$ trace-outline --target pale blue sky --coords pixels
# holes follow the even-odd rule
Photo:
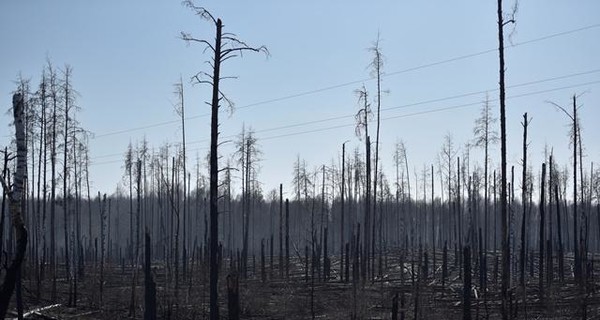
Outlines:
[[[289,189],[293,163],[298,153],[311,167],[329,163],[339,155],[342,142],[349,140],[348,150],[362,144],[354,134],[353,115],[358,109],[354,92],[364,82],[373,97],[375,88],[367,67],[371,57],[367,49],[380,31],[386,62],[382,87],[390,91],[382,100],[381,153],[384,168],[391,175],[393,143],[399,138],[405,140],[412,171],[434,163],[445,134],[451,131],[458,146],[472,138],[472,127],[485,97],[484,93],[452,99],[443,98],[489,90],[490,98],[497,99],[497,52],[493,51],[463,59],[406,72],[400,71],[497,48],[496,1],[273,1],[198,1],[224,22],[226,31],[235,33],[248,44],[267,45],[271,58],[252,54],[227,62],[222,71],[239,79],[223,82],[222,87],[239,109],[230,117],[222,116],[222,140],[239,133],[243,123],[257,130],[263,157],[260,179],[266,192],[282,182]],[[165,142],[179,143],[180,127],[171,103],[175,101],[172,84],[181,76],[186,80],[198,71],[208,69],[203,62],[209,58],[198,45],[187,46],[179,37],[179,31],[191,32],[195,37],[213,39],[213,25],[195,16],[177,0],[136,1],[8,1],[0,2],[0,95],[4,111],[10,106],[10,95],[19,72],[37,84],[47,56],[58,67],[68,64],[73,67],[73,84],[80,94],[78,105],[83,109],[77,117],[84,127],[97,135],[90,145],[93,164],[91,171],[94,188],[111,193],[122,177],[122,159],[128,143],[148,138],[150,145],[157,148]],[[563,1],[529,0],[520,2],[516,28],[506,51],[508,97],[525,95],[507,100],[509,165],[518,165],[521,157],[521,123],[523,113],[528,112],[533,119],[530,129],[530,157],[536,166],[541,163],[545,142],[553,146],[561,164],[569,161],[567,118],[544,101],[550,100],[568,106],[572,95],[586,92],[580,99],[586,162],[600,160],[599,128],[600,76],[600,1]],[[210,99],[208,87],[192,86],[186,81],[188,158],[190,165],[195,163],[196,154],[206,155],[208,143],[209,108],[202,102]],[[0,146],[8,143],[10,116],[0,117]],[[354,84],[269,103],[257,103],[347,83]],[[280,129],[274,128],[329,118],[333,120]],[[411,114],[459,105],[468,106],[418,115]],[[230,143],[221,149],[225,156],[232,150]],[[491,157],[499,159],[497,147]],[[565,34],[556,35],[585,27],[589,28]],[[507,12],[512,2],[504,1]],[[472,159],[480,160],[479,153],[474,153]],[[558,36],[527,43],[551,35]],[[530,82],[535,84],[510,87]],[[498,103],[493,102],[496,115]]]

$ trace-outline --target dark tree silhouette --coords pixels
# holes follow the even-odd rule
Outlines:
[[[12,224],[14,229],[17,242],[16,253],[11,263],[7,268],[4,280],[0,289],[0,318],[4,319],[15,287],[20,269],[24,258],[28,240],[28,233],[25,227],[22,215],[24,204],[23,200],[24,188],[24,184],[27,174],[27,145],[25,135],[24,113],[25,109],[24,95],[16,92],[13,96],[13,112],[15,127],[15,138],[17,146],[17,163],[13,181],[12,187],[8,185],[3,175],[0,180],[4,190],[8,195]]]
[[[357,122],[356,133],[361,138],[361,131],[364,127],[366,170],[366,176],[365,180],[366,184],[365,197],[364,229],[364,246],[362,255],[361,273],[363,280],[367,278],[367,270],[369,265],[368,261],[370,256],[369,252],[370,246],[370,224],[371,220],[370,213],[370,197],[371,175],[370,138],[368,134],[368,126],[369,118],[371,115],[370,105],[368,102],[368,93],[364,85],[361,89],[354,91],[358,96],[359,105],[362,101],[363,107],[358,112],[355,117]]]
[[[515,5],[512,15],[512,18],[505,21],[503,14],[502,4],[502,0],[498,0],[497,11],[498,38],[499,44],[498,48],[499,56],[499,89],[500,111],[500,124],[501,130],[500,134],[501,146],[501,185],[500,200],[501,204],[502,254],[502,287],[501,291],[502,297],[502,318],[507,320],[509,316],[508,305],[508,289],[510,278],[510,247],[508,231],[507,183],[507,173],[506,169],[507,165],[506,154],[506,131],[505,92],[505,71],[504,48],[504,27],[508,24],[515,23],[514,16],[516,9]]]
[[[582,268],[580,264],[580,260],[579,243],[577,235],[578,233],[578,221],[577,178],[577,155],[578,137],[580,130],[578,122],[577,109],[577,96],[573,94],[572,101],[572,113],[568,113],[567,109],[555,103],[549,102],[562,111],[572,122],[570,134],[572,139],[573,155],[573,237],[574,259],[574,274],[576,280],[580,279]]]
[[[523,128],[523,160],[522,167],[523,165],[522,176],[522,219],[521,230],[520,273],[519,283],[523,288],[525,285],[525,274],[526,252],[526,241],[527,207],[526,203],[527,191],[527,186],[529,183],[527,173],[527,132],[529,121],[529,119],[526,112],[523,116],[524,119],[522,124]]]
[[[188,34],[182,32],[181,37],[187,42],[197,42],[202,44],[214,55],[209,64],[212,68],[212,75],[203,71],[194,76],[198,83],[209,84],[212,88],[211,113],[211,135],[209,164],[210,168],[210,241],[209,257],[210,263],[210,320],[219,320],[218,295],[218,201],[218,133],[219,122],[218,117],[220,103],[223,99],[227,100],[220,90],[220,80],[225,79],[221,75],[221,63],[231,58],[241,55],[244,51],[263,52],[268,55],[267,47],[252,47],[237,39],[232,33],[222,33],[223,25],[221,19],[215,18],[207,9],[195,5],[192,1],[188,0],[183,3],[202,18],[214,23],[216,30],[214,45],[206,40],[195,38]]]

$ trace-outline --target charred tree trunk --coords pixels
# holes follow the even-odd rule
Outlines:
[[[56,75],[50,66],[51,95],[53,103],[52,117],[51,124],[52,122],[51,145],[51,171],[50,220],[50,235],[51,239],[50,252],[50,261],[52,272],[52,278],[51,300],[56,302],[57,296],[56,280],[57,276],[56,267],[57,263],[56,258],[56,181],[56,161],[57,137],[58,101],[56,83]]]
[[[279,264],[280,278],[283,278],[284,270],[283,257],[283,185],[281,184],[280,183],[279,190],[280,199],[279,204]]]
[[[397,320],[398,318],[398,293],[395,293],[394,297],[392,299],[392,310],[391,319],[393,320]]]
[[[344,247],[345,243],[344,239],[345,233],[344,235],[345,229],[344,230],[345,216],[345,141],[342,145],[342,163],[341,172],[342,176],[341,177],[341,211],[340,234],[340,248],[341,246],[340,253],[340,278],[341,282],[344,282]],[[348,260],[348,256],[346,255],[345,259]]]
[[[366,150],[366,179],[365,202],[364,225],[364,232],[363,255],[361,263],[362,265],[362,276],[363,280],[367,280],[367,270],[369,263],[368,263],[370,256],[369,252],[370,250],[370,228],[371,224],[370,213],[370,194],[371,178],[370,141],[370,137],[367,135],[365,144]]]
[[[432,243],[431,243],[433,259],[432,266],[432,277],[435,278],[436,262],[436,244],[435,221],[435,211],[434,188],[434,168],[432,164],[431,169],[431,221]]]
[[[25,106],[23,94],[17,93],[13,95],[13,111],[15,130],[15,138],[17,146],[17,164],[12,187],[11,189],[3,176],[1,181],[3,187],[9,198],[9,206],[16,239],[16,253],[11,263],[6,270],[4,280],[0,289],[0,318],[5,318],[13,291],[14,291],[21,265],[24,259],[28,240],[28,234],[22,217],[24,184],[27,174],[27,146],[25,138],[24,112]]]
[[[289,243],[289,199],[286,198],[285,205],[285,262],[286,278],[289,278],[290,258]]]
[[[581,268],[579,247],[578,230],[578,224],[577,183],[577,150],[578,132],[577,113],[576,98],[577,97],[573,96],[573,162],[573,225],[574,265],[575,269],[574,272],[576,280],[580,280],[582,268]]]
[[[154,281],[152,276],[151,263],[151,242],[150,236],[146,231],[145,238],[145,261],[144,265],[145,283],[145,301],[144,320],[152,320],[156,319],[156,285]]]
[[[471,253],[470,246],[465,246],[463,249],[464,273],[463,292],[463,320],[471,320]]]
[[[266,282],[266,276],[265,257],[265,242],[263,237],[261,240],[261,280],[262,282]]]
[[[209,188],[210,196],[210,243],[209,258],[210,262],[209,266],[210,274],[210,320],[219,320],[218,293],[218,261],[217,257],[218,249],[218,152],[218,119],[220,95],[219,83],[220,79],[220,71],[222,55],[221,52],[222,46],[221,42],[222,34],[222,23],[219,18],[216,22],[216,36],[214,48],[214,65],[213,72],[211,114],[211,132],[210,155],[210,184]]]
[[[540,210],[539,243],[539,251],[540,249],[539,258],[539,284],[540,296],[543,296],[544,288],[544,254],[545,232],[545,185],[546,165],[544,162],[542,165],[541,189],[540,198],[540,205],[539,210]]]
[[[64,103],[65,101],[64,110],[65,111],[64,118],[64,130],[63,134],[64,138],[63,143],[63,220],[64,224],[63,228],[64,232],[64,254],[65,260],[66,280],[69,285],[68,302],[68,306],[72,306],[72,292],[70,272],[69,246],[68,233],[68,215],[69,201],[68,178],[69,171],[68,170],[68,150],[69,142],[68,144],[69,116],[70,104],[69,81],[70,70],[68,66],[65,71],[65,82]]]
[[[558,241],[558,262],[560,282],[564,282],[564,251],[562,237],[562,232],[560,212],[560,205],[558,188],[558,184],[554,184],[554,190],[556,210],[557,225],[558,231],[557,229]]]
[[[522,123],[523,129],[523,154],[522,187],[522,216],[521,235],[520,268],[520,274],[519,283],[523,288],[525,285],[525,275],[526,253],[526,239],[527,209],[526,203],[527,189],[528,180],[527,177],[527,136],[528,122],[527,113],[523,114],[524,122]]]
[[[508,300],[508,290],[510,279],[510,259],[508,229],[507,189],[507,175],[506,168],[507,164],[506,155],[506,126],[505,103],[505,72],[504,49],[504,38],[503,29],[505,24],[503,16],[502,5],[502,0],[498,0],[497,14],[498,22],[498,37],[499,45],[498,49],[499,55],[499,87],[501,140],[501,201],[502,251],[502,285],[501,289],[502,305],[502,319],[509,319]]]
[[[227,275],[227,283],[228,305],[228,312],[229,320],[239,320],[240,316],[239,295],[239,284],[237,275],[233,274]]]

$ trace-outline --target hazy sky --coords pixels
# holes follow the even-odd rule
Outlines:
[[[394,142],[404,139],[412,171],[437,163],[444,135],[451,132],[460,151],[473,137],[473,125],[488,90],[496,116],[498,112],[498,75],[496,1],[268,1],[197,1],[224,21],[225,29],[251,45],[267,45],[271,57],[251,53],[225,63],[222,73],[239,78],[222,82],[222,89],[236,104],[237,109],[229,118],[225,112],[221,118],[221,141],[230,140],[241,131],[242,123],[256,130],[263,156],[260,179],[266,192],[282,183],[289,191],[293,164],[298,154],[311,168],[337,161],[343,141],[349,140],[348,151],[364,144],[355,135],[353,116],[359,108],[354,90],[364,84],[373,98],[376,86],[367,67],[373,56],[367,50],[380,33],[385,62],[382,88],[389,91],[382,97],[381,152],[384,167],[392,177],[392,154]],[[195,165],[197,154],[203,159],[208,150],[209,126],[209,88],[190,84],[190,77],[201,70],[208,71],[208,55],[199,44],[188,45],[178,38],[181,30],[200,38],[213,39],[215,26],[199,18],[177,0],[133,1],[25,1],[9,0],[0,2],[0,106],[7,111],[19,72],[36,87],[47,58],[60,68],[67,64],[73,67],[73,85],[80,94],[76,104],[82,108],[77,120],[96,136],[90,141],[93,189],[111,193],[123,177],[123,155],[129,142],[134,144],[146,137],[153,148],[180,141],[180,126],[174,107],[173,84],[183,77],[185,85],[189,166]],[[572,94],[583,94],[580,98],[586,168],[590,161],[599,161],[600,113],[600,1],[529,0],[520,2],[516,25],[507,29],[506,67],[509,165],[520,165],[522,140],[522,113],[527,112],[533,119],[530,128],[530,157],[537,173],[546,143],[553,147],[561,164],[569,162],[568,118],[545,101],[570,107]],[[12,134],[8,113],[0,118],[0,145],[7,145]],[[230,155],[232,143],[223,146],[222,155]],[[492,153],[495,165],[499,162],[499,146]],[[475,152],[470,160],[481,162],[481,152]],[[505,1],[507,13],[513,2]]]

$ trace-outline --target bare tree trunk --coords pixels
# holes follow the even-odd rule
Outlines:
[[[187,214],[187,206],[188,208],[187,199],[187,168],[186,164],[187,160],[186,149],[185,121],[184,93],[183,84],[181,80],[180,81],[179,91],[180,107],[181,105],[180,112],[182,128],[182,152],[183,186],[183,208],[182,212],[183,216],[183,247],[182,251],[183,257],[183,273],[185,278],[186,273],[187,253],[187,235],[186,230],[188,229]]]
[[[4,236],[5,222],[6,198],[8,194],[8,191],[3,189],[2,197],[2,201],[0,211],[1,216],[0,217],[0,252],[4,252]],[[3,151],[4,157],[2,177],[7,177],[8,173],[8,166],[10,155],[6,146]],[[0,261],[2,261],[2,255],[0,255]]]
[[[280,198],[279,205],[279,262],[280,278],[283,278],[284,271],[283,260],[283,186],[284,185],[280,184],[279,189],[279,194]]]
[[[522,214],[521,237],[520,264],[520,278],[519,282],[522,287],[526,286],[525,285],[525,275],[526,253],[526,236],[525,238],[527,219],[527,208],[526,204],[527,188],[528,181],[527,176],[527,136],[528,122],[527,113],[523,114],[524,122],[522,123],[523,129],[523,154],[522,187]]]
[[[285,265],[286,273],[286,278],[289,278],[290,257],[289,244],[289,201],[286,197],[285,206],[285,212],[286,210],[285,217],[285,249],[286,261]]]
[[[183,40],[190,41],[194,40],[207,46],[214,54],[212,62],[212,76],[208,75],[211,81],[202,81],[198,79],[201,83],[210,84],[212,88],[211,113],[211,135],[209,160],[210,174],[210,182],[209,186],[210,200],[210,248],[209,252],[210,286],[210,319],[215,320],[219,319],[218,291],[218,271],[219,266],[218,255],[219,248],[218,221],[218,148],[219,123],[218,119],[219,107],[222,96],[219,86],[221,78],[220,73],[221,63],[231,57],[246,50],[257,52],[262,51],[268,53],[265,47],[255,48],[249,47],[243,42],[233,38],[231,34],[225,37],[225,43],[222,43],[222,23],[221,19],[216,19],[205,9],[201,7],[196,7],[190,0],[184,3],[197,14],[210,20],[215,23],[216,31],[214,46],[205,40],[194,39],[182,32]],[[227,45],[228,40],[230,41],[231,47]]]
[[[434,187],[434,168],[432,164],[431,169],[431,223],[432,241],[431,245],[433,253],[432,277],[435,278],[436,262],[436,242],[435,219],[435,210]]]
[[[463,320],[471,320],[471,255],[470,246],[466,245],[463,249],[464,272],[463,289]]]
[[[152,276],[151,263],[151,241],[149,233],[145,232],[145,261],[144,265],[145,283],[145,301],[144,320],[153,320],[157,318],[156,309],[156,285],[154,281]]]
[[[542,165],[541,189],[540,198],[540,208],[539,206],[540,213],[540,217],[539,251],[540,249],[539,258],[539,288],[541,297],[543,296],[544,288],[544,267],[544,253],[545,231],[545,185],[546,165],[544,162]]]
[[[102,202],[100,206],[100,221],[101,243],[100,270],[99,293],[99,307],[101,310],[103,303],[103,297],[104,275],[104,271],[105,249],[105,242],[106,234],[105,230],[106,208],[106,193],[102,198]],[[100,202],[101,196],[100,192],[98,192],[98,201]]]
[[[262,238],[261,241],[261,280],[262,282],[266,282],[266,277],[265,258],[265,247],[264,238]]]
[[[547,261],[547,281],[549,286],[553,280],[554,275],[553,246],[553,232],[553,221],[552,217],[553,213],[552,189],[554,183],[553,176],[553,158],[552,153],[549,158],[549,181],[547,189],[548,205],[549,212],[548,213],[548,230]]]
[[[56,74],[50,66],[51,95],[53,103],[52,120],[51,163],[51,198],[50,219],[51,247],[50,249],[52,274],[53,280],[52,279],[51,300],[55,302],[57,298],[56,285],[56,268],[57,264],[56,257],[56,160],[57,138],[57,123],[58,119],[57,115],[58,109],[58,103],[56,78]]]
[[[227,275],[227,284],[228,302],[229,320],[238,320],[240,312],[239,299],[239,284],[237,275],[233,274]]]
[[[3,176],[1,181],[5,192],[9,195],[9,206],[11,214],[13,228],[15,229],[15,233],[17,245],[16,252],[13,260],[6,270],[4,280],[0,289],[0,318],[5,318],[12,294],[14,290],[20,270],[25,254],[28,238],[28,233],[25,227],[22,216],[22,205],[24,189],[24,184],[27,174],[27,146],[25,138],[24,113],[25,110],[24,97],[20,92],[13,95],[13,112],[15,128],[15,138],[17,146],[17,164],[12,187],[11,189]]]
[[[500,114],[501,136],[501,200],[502,250],[502,287],[501,291],[502,301],[502,319],[509,319],[508,300],[508,290],[510,279],[510,259],[508,230],[507,189],[506,184],[507,180],[506,163],[506,127],[505,104],[505,84],[504,39],[503,30],[505,23],[503,17],[502,4],[502,0],[498,0],[497,16],[498,18],[499,62],[499,76]]]
[[[556,206],[557,228],[559,250],[558,255],[559,274],[561,282],[565,281],[564,280],[564,251],[562,237],[562,233],[560,213],[560,205],[558,188],[558,184],[555,184],[554,187],[555,200]]]
[[[367,271],[368,263],[370,255],[369,253],[370,231],[370,199],[371,171],[370,148],[370,137],[367,135],[365,144],[366,146],[366,179],[365,202],[364,225],[364,246],[363,250],[362,271],[362,276],[363,280],[367,280]]]
[[[345,219],[345,187],[345,141],[342,145],[342,151],[341,184],[341,211],[340,234],[340,244],[341,248],[340,253],[340,278],[341,282],[344,282],[344,241],[345,231],[344,227]],[[348,260],[348,256],[345,256],[346,260]]]
[[[218,293],[218,261],[217,257],[218,249],[218,156],[217,152],[218,144],[218,127],[219,97],[220,93],[219,89],[220,73],[220,69],[222,56],[221,51],[222,23],[219,18],[216,22],[216,36],[214,48],[214,59],[212,95],[211,112],[211,132],[210,155],[210,216],[210,308],[210,320],[219,320]]]
[[[69,284],[69,299],[68,305],[72,306],[72,295],[70,273],[70,268],[68,232],[68,216],[67,216],[69,204],[69,199],[68,178],[69,174],[68,165],[68,150],[69,142],[68,144],[69,130],[69,112],[71,108],[70,101],[69,82],[70,70],[67,65],[65,72],[65,91],[64,95],[65,103],[64,125],[63,156],[63,205],[64,237],[64,242],[65,266],[67,283]]]
[[[581,273],[580,254],[579,250],[578,231],[578,221],[577,188],[577,152],[578,130],[577,115],[576,96],[573,96],[573,218],[574,260],[574,265],[575,269],[574,272],[576,280],[580,280]]]

